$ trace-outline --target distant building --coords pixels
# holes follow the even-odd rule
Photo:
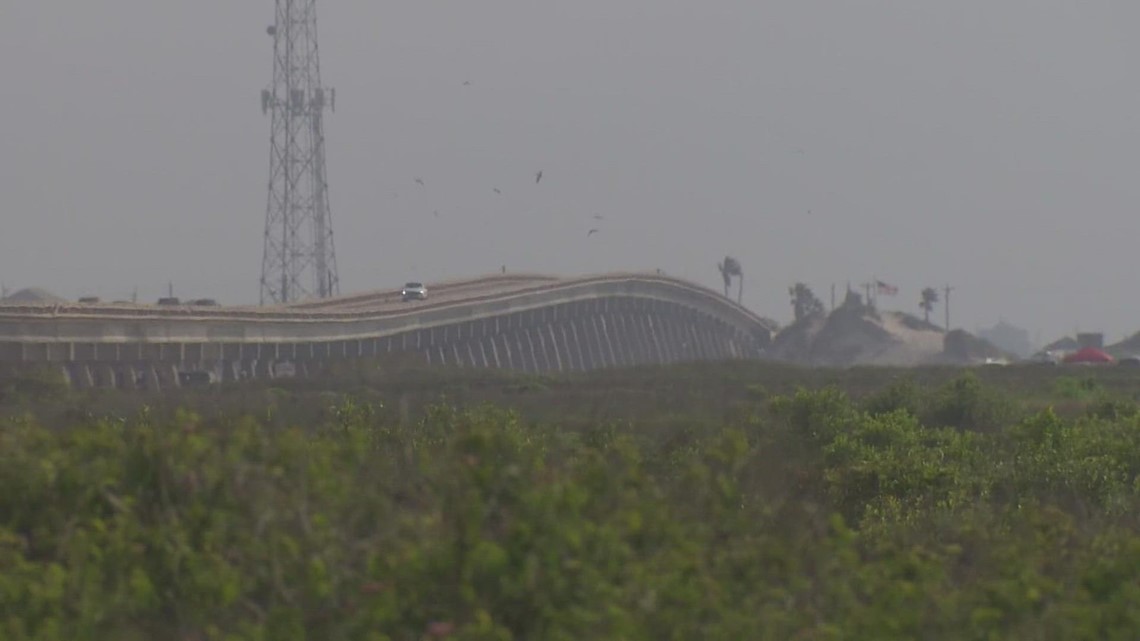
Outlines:
[[[1080,349],[1093,348],[1091,349],[1102,350],[1104,347],[1104,337],[1103,333],[1077,333],[1077,342]]]
[[[1035,348],[1028,331],[1001,320],[992,328],[978,330],[977,336],[985,340],[1001,350],[1015,355],[1021,358],[1026,358],[1034,353]]]

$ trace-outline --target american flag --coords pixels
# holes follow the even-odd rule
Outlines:
[[[898,287],[889,284],[877,279],[876,283],[877,293],[881,295],[894,296],[898,294]]]

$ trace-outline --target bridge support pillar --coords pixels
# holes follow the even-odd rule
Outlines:
[[[99,388],[113,389],[117,387],[117,379],[115,369],[114,367],[108,364],[98,366],[97,374],[98,386]]]
[[[613,350],[616,364],[622,367],[632,366],[635,362],[631,338],[624,330],[621,320],[621,312],[616,311],[602,317],[603,323],[606,329],[607,335]]]
[[[574,331],[573,322],[565,317],[559,325],[559,334],[565,347],[567,358],[568,369],[580,371],[584,370],[584,363],[580,344]]]
[[[531,371],[538,373],[548,371],[546,357],[543,351],[541,342],[538,338],[535,326],[528,324],[523,332],[523,335],[528,352],[530,356],[529,360],[532,367]]]
[[[563,372],[567,370],[567,366],[564,364],[562,352],[560,344],[554,333],[554,324],[546,324],[541,328],[540,333],[541,339],[547,349],[548,357],[554,371]]]
[[[181,387],[181,381],[178,372],[178,367],[172,364],[156,366],[155,371],[162,389],[177,389]]]
[[[228,383],[236,382],[240,380],[240,361],[227,360],[222,362],[221,371],[221,381]]]
[[[73,385],[80,389],[89,389],[95,387],[95,381],[91,370],[91,366],[85,363],[73,363],[70,368],[72,372],[70,379]]]
[[[584,317],[576,314],[570,322],[568,329],[576,348],[578,357],[581,364],[581,369],[585,371],[598,367],[594,349],[594,345],[589,333]]]
[[[160,391],[163,389],[158,372],[158,366],[147,366],[145,369],[145,385],[147,390],[152,391]]]

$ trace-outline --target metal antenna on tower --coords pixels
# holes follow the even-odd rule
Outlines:
[[[335,110],[335,89],[327,89],[321,85],[317,39],[316,0],[276,0],[276,20],[266,31],[274,40],[274,70],[272,85],[261,92],[262,113],[271,114],[271,155],[260,292],[261,303],[287,303],[313,297],[324,298],[339,293],[339,289],[327,186],[323,116],[325,109]]]

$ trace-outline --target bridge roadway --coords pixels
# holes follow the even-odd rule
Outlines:
[[[122,304],[0,305],[0,370],[18,370],[32,366],[58,367],[77,386],[163,388],[190,382],[314,374],[338,361],[367,357],[396,368],[410,362],[475,367],[501,367],[533,372],[566,371],[680,361],[760,357],[776,326],[716,292],[690,282],[659,274],[617,273],[565,279],[533,274],[502,274],[430,285],[428,301],[403,302],[396,290],[375,291],[282,306],[250,307],[159,306]]]

